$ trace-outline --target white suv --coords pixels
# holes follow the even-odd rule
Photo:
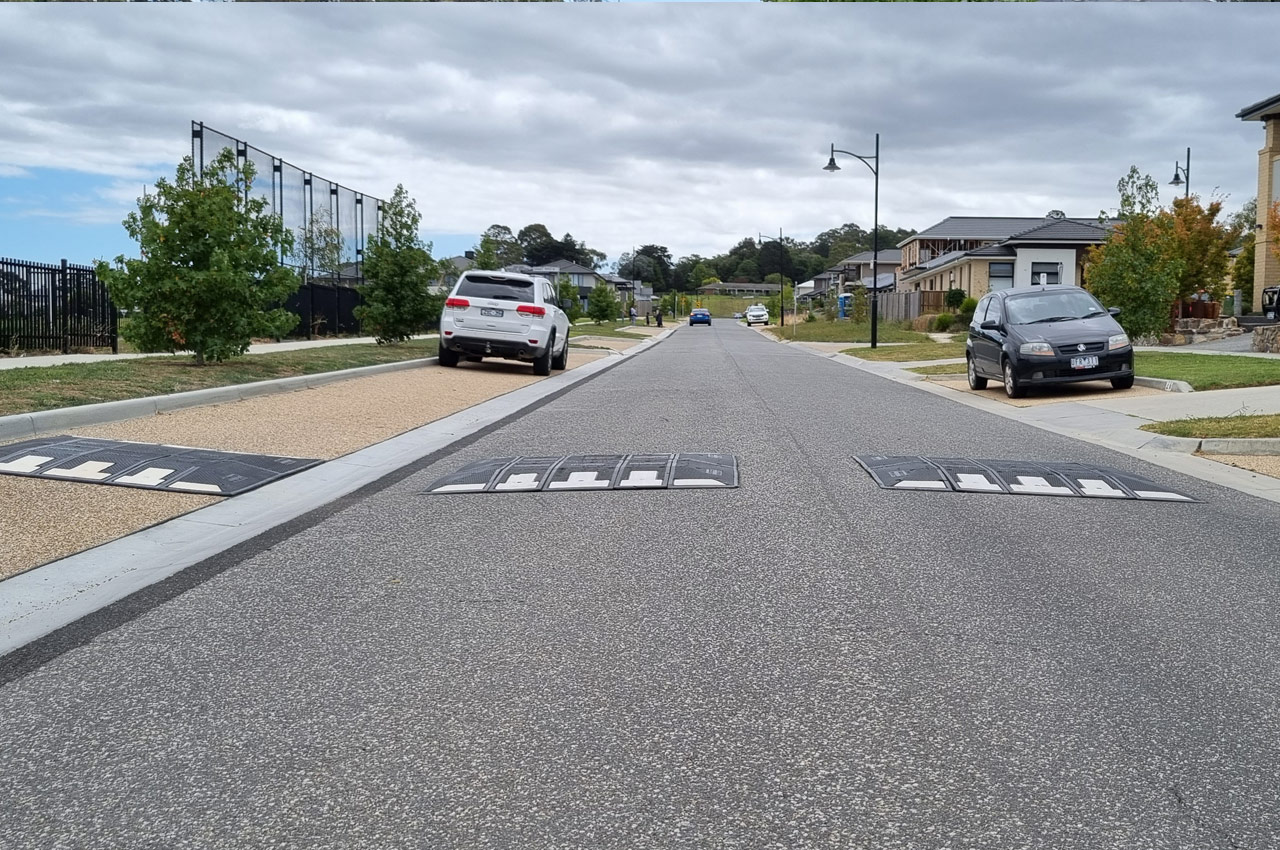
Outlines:
[[[758,322],[768,326],[769,322],[769,315],[767,310],[763,305],[757,304],[751,306],[747,309],[745,319],[746,323],[749,327]]]
[[[549,375],[552,368],[563,370],[567,365],[569,322],[556,297],[555,287],[545,278],[515,273],[481,270],[470,270],[463,273],[447,297],[440,321],[439,362],[442,366],[456,366],[461,358],[478,361],[487,356],[532,362],[535,375]]]

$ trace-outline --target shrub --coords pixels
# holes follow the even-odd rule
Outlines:
[[[945,293],[944,300],[945,306],[950,310],[955,311],[959,309],[966,297],[964,289],[952,288]]]
[[[957,323],[963,325],[971,324],[978,300],[972,297],[966,297],[960,306],[957,318]]]
[[[937,332],[947,332],[950,328],[954,320],[954,316],[949,313],[938,314],[934,320],[933,329]]]

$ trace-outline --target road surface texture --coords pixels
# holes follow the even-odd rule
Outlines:
[[[0,675],[0,842],[4,847],[307,848],[1106,848],[1272,848],[1280,846],[1280,590],[1273,560],[1275,505],[854,370],[724,321],[709,327],[683,327],[660,345],[445,454],[200,567],[191,587],[31,670]],[[471,461],[499,456],[720,450],[740,456],[740,489],[423,495],[428,484]],[[1199,504],[880,490],[852,458],[863,453],[1093,462],[1131,471],[1202,500]]]

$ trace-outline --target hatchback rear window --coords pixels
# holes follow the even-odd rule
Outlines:
[[[535,302],[535,291],[532,281],[484,276],[473,277],[469,276],[460,281],[456,294],[460,296],[527,302]]]

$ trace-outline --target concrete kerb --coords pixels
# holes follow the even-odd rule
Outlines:
[[[108,423],[192,407],[236,401],[267,395],[316,387],[339,381],[421,367],[438,361],[433,357],[322,373],[176,393],[167,395],[94,404],[0,417],[0,440],[22,439],[82,426]]]
[[[0,657],[157,582],[350,493],[519,412],[542,399],[617,366],[665,339],[669,331],[644,341],[617,357],[603,358],[521,388],[400,435],[240,495],[219,502],[98,547],[35,568],[0,581]]]
[[[945,387],[933,385],[920,374],[903,371],[894,364],[865,361],[848,355],[827,353],[806,349],[811,353],[898,383],[911,385],[919,389],[986,412],[1071,438],[1102,446],[1165,468],[1275,502],[1280,502],[1280,480],[1206,459],[1197,454],[1280,454],[1280,440],[1206,439],[1171,437],[1142,431],[1137,427],[1147,420],[1092,408],[1085,416],[1048,415],[1043,408],[1016,408],[991,399],[958,393]],[[1102,420],[1124,421],[1123,427],[1096,427]],[[1264,445],[1275,447],[1268,451],[1255,450]],[[1084,424],[1083,420],[1092,420],[1093,427]]]

